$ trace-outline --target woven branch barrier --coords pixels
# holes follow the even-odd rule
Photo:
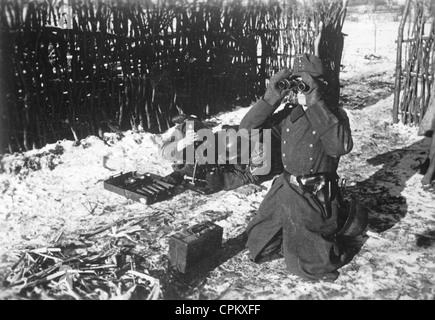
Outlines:
[[[102,135],[107,131],[132,129],[158,133],[173,125],[169,120],[172,116],[181,112],[204,117],[228,110],[237,105],[248,105],[264,93],[268,78],[282,67],[290,67],[291,57],[298,53],[313,51],[318,22],[324,21],[320,51],[320,57],[324,60],[331,89],[329,97],[338,104],[339,90],[339,70],[343,45],[342,29],[347,2],[315,1],[308,7],[297,6],[296,1],[237,1],[211,0],[206,2],[186,1],[160,1],[155,5],[144,1],[86,0],[1,0],[0,5],[0,55],[1,149],[11,152],[28,150],[63,139],[79,140],[89,135]]]
[[[435,57],[435,23],[434,19],[425,8],[425,1],[419,0],[407,0],[399,27],[397,43],[396,72],[396,78],[393,111],[393,122],[398,124],[399,120],[404,124],[419,125],[429,105],[431,91],[434,81]]]

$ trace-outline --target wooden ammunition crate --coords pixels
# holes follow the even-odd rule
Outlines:
[[[209,221],[206,221],[183,230],[171,236],[169,240],[169,260],[172,266],[176,268],[179,272],[184,273],[188,272],[196,263],[203,259],[209,258],[216,254],[221,247],[223,234],[223,228]]]
[[[135,172],[127,172],[112,176],[108,179],[104,181],[104,187],[105,189],[116,193],[130,199],[137,201],[141,201],[150,204],[171,198],[174,194],[174,185],[161,181],[161,176],[152,173],[138,174]]]

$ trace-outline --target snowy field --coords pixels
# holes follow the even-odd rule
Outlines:
[[[324,299],[435,299],[435,191],[422,189],[419,167],[428,154],[429,140],[416,135],[419,128],[392,123],[392,111],[398,22],[378,23],[376,49],[374,53],[373,23],[369,22],[345,22],[343,31],[346,35],[341,77],[343,105],[350,118],[354,142],[352,153],[342,157],[338,175],[348,180],[348,192],[362,201],[369,210],[369,228],[354,259],[340,270],[340,277],[333,283],[326,282],[312,283],[286,273],[283,259],[258,265],[251,263],[244,245],[243,232],[248,222],[254,215],[271,182],[263,182],[262,187],[246,186],[227,192],[223,191],[208,196],[186,191],[169,200],[148,206],[139,202],[134,202],[104,189],[103,181],[115,174],[128,171],[149,172],[165,175],[171,172],[170,163],[162,159],[158,152],[161,136],[142,132],[126,132],[121,136],[115,133],[106,135],[104,140],[91,136],[81,141],[80,146],[65,140],[24,154],[4,155],[1,160],[0,183],[0,277],[3,282],[24,251],[37,248],[50,247],[53,242],[66,243],[78,241],[79,235],[122,218],[141,215],[150,219],[140,229],[124,236],[132,236],[136,232],[140,232],[143,263],[150,276],[159,280],[160,286],[154,298],[161,299]],[[185,228],[209,219],[224,228],[224,254],[217,265],[193,276],[185,277],[169,272],[167,257],[169,236]],[[233,111],[209,119],[222,124],[238,124],[249,108],[237,108]],[[47,287],[35,287],[29,298],[58,299],[66,297],[48,292]],[[20,286],[9,287],[0,284],[0,299],[26,298],[18,295]],[[116,298],[116,295],[100,294],[96,298]],[[57,286],[58,279],[49,282],[49,289]],[[78,252],[99,248],[98,244]],[[121,235],[112,229],[112,236]],[[71,293],[68,298],[79,298]]]

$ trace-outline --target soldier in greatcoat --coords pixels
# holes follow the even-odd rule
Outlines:
[[[270,158],[263,155],[262,143],[257,143],[248,157],[249,163],[241,163],[241,141],[237,139],[237,134],[228,140],[224,139],[219,140],[219,136],[215,132],[215,141],[212,143],[224,143],[224,150],[229,152],[221,155],[217,152],[219,148],[216,144],[216,161],[215,165],[205,164],[200,165],[195,168],[195,164],[189,163],[186,160],[188,146],[194,145],[194,150],[202,143],[202,139],[198,136],[197,131],[203,129],[213,130],[204,124],[204,123],[194,116],[178,115],[171,120],[177,125],[165,133],[161,147],[162,157],[169,160],[177,160],[172,166],[174,171],[163,178],[164,181],[175,184],[181,184],[185,177],[192,177],[194,174],[198,179],[207,181],[208,192],[224,190],[231,190],[246,184],[253,183],[258,184],[278,173],[282,172],[282,165],[279,160],[279,153],[280,139],[275,136],[271,138]],[[238,126],[232,126],[225,125],[221,128],[238,131]],[[186,128],[187,123],[193,126],[192,131]],[[231,155],[230,148],[236,148],[236,152]],[[218,162],[231,164],[216,165]],[[174,134],[175,130],[179,134]]]
[[[324,81],[322,62],[316,55],[304,54],[295,58],[292,71],[285,68],[272,76],[264,96],[255,103],[240,123],[240,128],[253,129],[269,129],[281,137],[281,156],[284,172],[276,178],[260,206],[256,215],[248,225],[246,230],[248,237],[247,244],[252,260],[258,263],[279,257],[284,257],[287,268],[290,273],[314,280],[322,279],[335,280],[339,274],[337,270],[343,265],[345,255],[338,245],[336,236],[339,229],[338,213],[339,205],[338,196],[339,192],[337,170],[340,158],[351,151],[353,144],[349,122],[344,110],[335,106],[329,106],[325,101],[324,92],[327,85]],[[274,113],[291,90],[281,84],[291,78],[301,79],[305,91],[298,95],[298,104],[287,104],[283,110]]]

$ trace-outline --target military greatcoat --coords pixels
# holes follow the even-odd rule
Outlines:
[[[311,279],[318,279],[340,267],[343,260],[338,250],[334,236],[337,230],[337,210],[332,209],[333,215],[328,219],[324,218],[319,207],[311,196],[303,192],[300,186],[291,182],[282,174],[274,180],[271,188],[262,202],[256,215],[248,225],[246,231],[248,235],[247,246],[254,261],[258,261],[259,255],[267,246],[275,235],[282,234],[282,245],[281,249],[289,272]],[[281,157],[283,165],[285,171],[294,176],[318,173],[336,173],[340,157],[351,151],[353,144],[349,122],[344,110],[338,109],[332,112],[323,101],[318,101],[305,110],[300,105],[288,106],[281,111],[274,114],[276,107],[269,105],[264,99],[259,99],[241,121],[240,128],[253,129],[269,128],[281,136]],[[337,206],[336,200],[332,202],[332,207]]]

